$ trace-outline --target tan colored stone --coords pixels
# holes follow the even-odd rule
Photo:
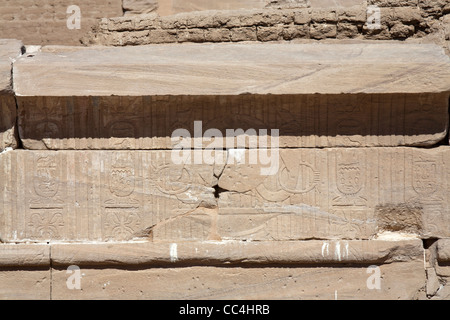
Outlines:
[[[367,284],[372,273],[368,273],[366,268],[354,268],[350,267],[334,268],[228,268],[213,267],[159,268],[139,270],[109,269],[96,269],[82,268],[81,290],[68,290],[66,284],[68,276],[65,270],[55,269],[52,274],[52,299],[150,299],[173,300],[183,299],[194,300],[202,299],[251,300],[294,299],[334,300],[371,299],[415,299],[426,280],[422,262],[410,262],[408,263],[396,263],[380,266],[381,284],[380,289],[369,289]]]
[[[450,228],[447,197],[449,168],[448,157],[448,148],[443,147],[429,150],[425,149],[402,148],[298,150],[279,150],[279,164],[272,162],[279,169],[274,176],[262,176],[262,167],[268,171],[271,165],[250,164],[250,151],[242,152],[233,165],[230,159],[219,180],[219,187],[224,191],[220,194],[219,203],[218,232],[223,239],[256,240],[287,240],[321,238],[336,238],[355,239],[372,237],[383,232],[408,233],[417,234],[423,237],[448,237]],[[398,219],[390,219],[393,215]]]
[[[314,23],[311,25],[310,32],[310,37],[313,39],[319,39],[317,40],[328,38],[336,38],[337,34],[337,27],[335,24],[319,23]]]
[[[15,40],[0,40],[0,152],[7,148],[17,148],[16,127],[16,104],[13,93],[12,80],[12,62],[21,55],[23,46],[22,42]]]
[[[242,44],[192,44],[160,46],[156,45],[122,48],[93,48],[65,54],[64,56],[40,52],[31,58],[21,58],[14,65],[14,85],[18,96],[127,96],[178,95],[182,94],[197,95],[237,95],[245,93],[260,94],[283,94],[402,93],[449,93],[450,59],[443,53],[441,48],[433,45],[370,43],[348,44],[268,44],[246,43]],[[177,73],[175,77],[168,72],[167,65],[176,66]],[[39,73],[44,65],[46,69],[46,74]],[[270,63],[277,63],[277,68],[271,68]],[[83,68],[83,73],[76,72],[77,68]],[[211,63],[204,63],[208,58]]]
[[[225,136],[225,129],[280,129],[280,147],[391,146],[432,146],[445,138],[448,124],[449,59],[436,46],[368,44],[330,45],[241,44],[199,45],[186,44],[162,46],[152,45],[138,48],[88,49],[73,52],[64,51],[64,59],[56,52],[40,52],[28,60],[23,59],[15,65],[15,85],[18,95],[20,132],[25,149],[153,149],[174,147],[170,139],[175,129],[186,129],[193,135],[194,121],[201,119],[204,131],[211,128],[219,129]],[[236,34],[256,31],[240,28],[225,32],[224,38],[238,40]],[[276,36],[290,37],[296,35],[284,29],[277,30]],[[83,74],[69,71],[85,64]],[[416,63],[422,66],[419,70],[404,71]],[[165,29],[161,42],[167,36],[178,37]],[[276,61],[285,61],[285,55],[291,59],[284,67]],[[278,66],[271,69],[266,62],[268,58]],[[120,63],[117,59],[131,62],[136,68]],[[214,56],[214,64],[203,63]],[[103,61],[94,62],[96,56],[103,56]],[[126,85],[129,78],[134,78],[133,85]],[[40,76],[44,64],[47,75]],[[159,30],[150,30],[150,38]],[[92,63],[82,58],[89,56]],[[381,64],[372,64],[378,58]],[[348,66],[345,61],[353,61]],[[397,77],[392,76],[396,69]]]
[[[123,15],[121,0],[99,0],[95,1],[81,0],[75,2],[71,0],[64,0],[40,1],[39,6],[35,0],[16,0],[8,2],[0,8],[0,38],[14,38],[22,40],[27,45],[57,44],[74,45],[80,45],[80,38],[87,32],[97,23],[97,19],[107,17],[117,17]],[[74,13],[72,10],[67,13],[70,5],[77,5],[81,12],[80,29],[68,29],[67,22]]]
[[[381,7],[406,7],[410,6],[411,7],[415,7],[417,6],[419,1],[417,0],[368,0],[368,5],[375,5]]]
[[[359,241],[355,240],[345,241],[311,241],[286,242],[280,241],[254,242],[222,241],[162,243],[158,242],[148,243],[104,244],[52,244],[52,266],[67,266],[71,265],[112,267],[116,266],[133,266],[194,265],[231,265],[235,266],[268,265],[315,265],[320,266],[342,264],[352,264],[353,266],[373,264],[385,264],[395,262],[423,261],[423,249],[421,240],[390,241]]]
[[[438,261],[446,263],[446,262],[450,262],[450,239],[441,239],[439,240],[438,241],[437,251],[438,255]]]
[[[302,8],[309,7],[311,4],[311,0],[269,0],[267,5],[265,6],[268,8],[286,9],[287,8]]]
[[[51,299],[51,283],[52,281],[50,269],[40,270],[42,269],[35,269],[7,270],[0,269],[0,300],[47,300]]]
[[[11,267],[11,268],[32,267],[50,267],[50,245],[18,245],[2,244],[0,247],[0,268]]]
[[[134,238],[148,238],[153,226],[161,222],[166,223],[177,216],[185,219],[184,223],[178,223],[178,232],[186,239],[200,239],[203,234],[207,240],[209,236],[211,220],[197,221],[195,217],[204,215],[204,210],[217,207],[213,186],[217,184],[217,178],[224,165],[194,164],[194,157],[191,165],[173,165],[170,151],[148,152],[129,152],[125,151],[107,152],[30,152],[21,150],[0,154],[0,232],[4,242],[14,242],[28,239],[35,242],[66,240],[91,240],[114,241],[130,240]],[[165,232],[163,227],[158,236],[169,238],[173,237],[171,230]]]
[[[159,6],[158,4],[158,0],[123,0],[122,5],[124,12],[125,15],[130,15],[147,14],[157,10]]]
[[[388,96],[375,94],[361,95],[257,95],[221,96],[97,97],[17,97],[19,112],[19,127],[23,146],[27,149],[131,149],[171,149],[179,143],[178,139],[170,139],[177,128],[187,130],[191,137],[191,147],[196,146],[196,130],[201,131],[197,136],[202,136],[207,130],[215,128],[225,137],[228,129],[236,130],[241,129],[248,135],[251,129],[262,136],[265,129],[271,137],[275,129],[279,129],[279,146],[283,148],[310,147],[337,147],[396,146],[432,146],[446,138],[448,122],[448,94],[393,94]],[[244,147],[258,147],[247,138],[244,143],[238,145],[239,140],[229,140],[227,148]],[[204,140],[199,144],[206,148],[212,142]],[[221,139],[223,146],[226,147],[227,140]],[[201,119],[201,125],[195,125]]]
[[[449,147],[434,149],[394,148],[373,148],[281,150],[262,165],[261,150],[229,152],[228,158],[221,152],[216,153],[217,159],[209,158],[209,152],[188,152],[183,165],[175,164],[172,151],[58,151],[12,151],[0,155],[0,190],[5,190],[0,197],[2,237],[6,242],[22,241],[91,240],[114,241],[141,239],[172,241],[216,240],[224,239],[243,240],[366,239],[383,236],[383,232],[406,233],[425,238],[449,237],[449,205],[447,199],[449,167]],[[278,170],[274,176],[266,176],[272,163]],[[258,152],[256,159],[250,160],[249,152]],[[31,168],[25,171],[20,168]]]
[[[265,7],[268,1],[253,0],[229,0],[225,1],[219,0],[159,0],[159,6],[158,13],[163,16],[165,16],[183,12],[197,11],[212,10],[229,10],[252,9],[261,9]]]

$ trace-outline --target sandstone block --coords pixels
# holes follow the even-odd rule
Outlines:
[[[359,36],[359,32],[358,27],[352,24],[348,23],[338,23],[337,28],[337,38],[340,39],[351,38],[355,38]]]
[[[13,151],[0,155],[0,190],[4,190],[0,198],[1,235],[4,242],[28,241],[66,241],[85,240],[118,241],[137,239],[151,239],[155,241],[243,240],[358,239],[382,238],[385,233],[406,234],[418,238],[449,237],[449,205],[445,195],[448,190],[449,162],[449,148],[442,147],[437,149],[386,148],[315,149],[281,150],[266,164],[252,164],[250,158],[251,150],[230,153],[217,152],[209,159],[209,152],[194,151],[180,164],[174,163],[174,153],[170,151],[93,151],[83,152]],[[278,168],[273,176],[262,175],[263,169]],[[27,172],[20,168],[31,168]]]
[[[172,43],[177,41],[177,31],[175,30],[161,30],[158,29],[154,30],[150,30],[148,36],[150,44],[151,43]]]
[[[302,10],[298,10],[294,11],[294,23],[297,24],[309,24],[311,21],[311,11],[308,9],[300,9]]]
[[[12,73],[12,62],[21,55],[23,46],[22,42],[15,40],[0,40],[0,153],[7,148],[14,148],[17,146],[16,127],[16,102],[13,94]]]
[[[15,87],[19,109],[19,126],[24,147],[31,149],[147,149],[171,148],[175,145],[170,139],[175,129],[186,129],[194,137],[194,121],[201,119],[203,131],[216,127],[225,137],[226,129],[279,130],[281,147],[318,147],[413,146],[432,146],[444,139],[447,133],[450,62],[441,49],[433,45],[389,44],[306,45],[294,44],[231,44],[192,44],[119,48],[92,48],[64,53],[64,58],[56,52],[41,52],[32,57],[20,59],[15,65]],[[237,41],[257,32],[254,28],[234,28],[224,34],[225,38]],[[176,31],[163,30],[163,34],[155,35],[163,42],[169,37],[177,38]],[[281,37],[295,37],[295,30],[281,29]],[[205,31],[205,37],[216,39],[209,31]],[[151,39],[159,30],[149,30]],[[75,70],[83,66],[82,75]],[[204,63],[211,58],[213,63]],[[308,32],[301,28],[297,32]],[[45,65],[45,76],[41,71]]]
[[[231,41],[231,32],[229,29],[223,28],[213,28],[209,29],[206,29],[204,33],[206,43],[207,42],[227,42]]]
[[[5,268],[9,267],[12,268],[35,267],[50,267],[50,245],[14,245],[2,244],[0,247],[1,256],[0,254],[0,268]]]
[[[259,41],[276,41],[281,39],[284,29],[283,27],[258,27],[257,30],[257,36]]]
[[[230,29],[231,33],[231,39],[233,42],[246,41],[255,41],[257,40],[257,36],[256,27],[242,27],[240,28],[234,28]]]
[[[34,242],[66,240],[86,240],[119,241],[151,237],[154,231],[154,237],[193,239],[209,239],[212,229],[213,214],[209,211],[217,206],[213,188],[217,183],[217,178],[223,165],[218,167],[211,164],[174,165],[172,161],[170,152],[80,152],[76,151],[59,153],[18,151],[12,151],[0,155],[0,219],[2,240],[6,242],[14,242],[28,239]],[[152,228],[161,221],[161,225],[153,231]],[[168,227],[173,224],[177,226],[172,229]]]
[[[438,260],[441,262],[447,263],[450,262],[450,239],[442,239],[438,240],[438,246],[437,250],[438,254]]]
[[[273,129],[279,129],[279,147],[328,147],[401,146],[422,146],[433,145],[445,138],[447,131],[448,94],[394,94],[388,95],[368,94],[348,95],[257,95],[221,96],[97,97],[17,97],[19,109],[19,127],[23,146],[28,149],[170,149],[179,145],[179,139],[171,137],[179,129],[187,130],[191,138],[190,146],[207,147],[212,142],[201,139],[204,133],[213,128],[222,132],[222,146],[255,148],[260,145],[262,133],[255,145],[250,138],[252,130],[258,135],[265,130],[272,137]],[[226,139],[227,130],[233,130],[241,139]]]
[[[426,278],[422,262],[409,262],[407,263],[396,263],[380,266],[381,281],[379,289],[369,290],[367,283],[370,276],[367,272],[367,268],[355,268],[349,267],[335,268],[251,268],[195,267],[128,270],[120,269],[100,269],[82,268],[81,290],[68,290],[66,285],[67,277],[66,270],[55,269],[52,274],[52,298],[57,299],[160,299],[164,300],[187,299],[197,300],[210,299],[252,300],[293,299],[333,300],[360,299],[414,299],[425,283]]]
[[[219,213],[217,225],[219,233],[223,239],[256,240],[287,240],[332,237],[351,239],[370,238],[388,232],[416,234],[422,237],[448,237],[450,226],[448,203],[446,198],[449,164],[447,160],[448,148],[440,148],[431,150],[406,148],[394,148],[357,149],[299,150],[280,150],[279,169],[275,175],[266,177],[261,176],[261,165],[248,165],[251,150],[245,151],[234,164],[227,164],[219,180],[219,186],[222,190],[218,202]]]
[[[21,268],[20,270],[13,270],[5,269],[7,270],[0,269],[0,300],[49,300],[51,297],[51,272],[49,268],[43,269],[26,269]]]
[[[313,39],[317,39],[336,38],[337,34],[337,27],[335,24],[319,23],[312,23],[310,29],[310,37]]]
[[[178,42],[203,42],[205,41],[204,30],[202,29],[197,28],[195,29],[185,29],[177,30],[177,38]]]
[[[315,266],[346,265],[350,264],[354,266],[377,265],[399,262],[423,261],[423,249],[421,240],[417,240],[389,241],[370,240],[366,241],[351,240],[347,241],[320,241],[316,240],[300,241],[277,241],[255,242],[227,241],[184,242],[172,243],[163,242],[143,243],[109,244],[52,244],[52,265],[60,267],[75,265],[79,266],[116,267],[141,267],[182,266],[188,264],[192,266],[232,266],[236,267],[277,265],[282,266]]]

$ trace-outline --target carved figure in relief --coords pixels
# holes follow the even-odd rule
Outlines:
[[[59,185],[58,184],[58,174],[56,160],[54,156],[47,156],[38,158],[35,164],[34,188],[37,195],[45,198],[49,198],[53,197],[57,194]]]
[[[125,197],[129,196],[133,193],[135,186],[134,156],[130,153],[119,153],[115,155],[109,176],[109,184],[111,193],[118,197]]]

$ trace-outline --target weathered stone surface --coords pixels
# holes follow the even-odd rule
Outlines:
[[[66,52],[64,56],[43,52],[36,53],[33,57],[20,58],[14,65],[14,87],[18,96],[108,96],[112,95],[127,96],[178,95],[182,94],[197,95],[237,95],[246,93],[257,94],[280,94],[407,93],[436,93],[449,91],[450,60],[439,47],[432,45],[369,43],[347,44],[247,44],[193,44],[115,48],[94,48],[71,52]],[[176,66],[171,73],[167,65]],[[45,74],[38,72],[45,66]]]
[[[16,129],[16,104],[13,93],[12,82],[12,62],[21,55],[23,45],[20,41],[14,40],[0,40],[0,152],[7,148],[14,148],[17,146]]]
[[[7,244],[5,245],[0,245],[0,268],[11,267],[11,268],[32,267],[50,267],[50,245],[13,245]]]
[[[448,93],[450,89],[450,60],[437,46],[369,44],[324,45],[246,44],[197,45],[185,44],[161,46],[153,45],[138,48],[88,49],[70,52],[66,50],[63,57],[57,51],[36,53],[34,57],[22,59],[15,64],[15,87],[19,109],[19,127],[24,147],[31,149],[145,149],[171,148],[175,145],[170,139],[175,129],[186,129],[194,137],[194,121],[201,119],[203,132],[212,128],[219,129],[225,137],[225,129],[262,130],[280,129],[280,147],[393,146],[433,146],[446,136],[448,124]],[[241,31],[234,30],[228,37],[237,37]],[[201,34],[186,34],[189,38],[207,35]],[[287,37],[284,31],[277,36]],[[40,72],[45,64],[45,75]],[[208,59],[213,59],[212,63],[204,63]],[[76,72],[81,67],[84,73]]]
[[[20,268],[20,270],[13,270],[0,268],[0,300],[49,300],[51,297],[51,283],[52,281],[50,269],[28,269]]]
[[[188,12],[179,13],[174,15],[159,17],[158,15],[105,19],[96,25],[91,32],[87,33],[80,41],[86,45],[101,45],[120,46],[132,44],[137,45],[142,45],[154,43],[162,43],[158,37],[138,37],[139,30],[156,28],[157,33],[169,31],[173,33],[182,32],[195,32],[199,29],[212,31],[220,36],[189,39],[189,37],[166,37],[163,43],[204,42],[214,42],[245,41],[257,41],[261,42],[287,40],[312,39],[322,40],[332,38],[342,39],[351,38],[381,40],[390,40],[421,39],[434,38],[433,42],[446,48],[444,31],[445,25],[442,21],[443,17],[450,12],[450,3],[445,6],[444,0],[438,0],[433,3],[422,3],[418,6],[416,1],[406,3],[401,1],[373,1],[375,5],[380,6],[380,26],[372,25],[376,21],[373,9],[369,9],[364,1],[358,5],[346,6],[353,1],[321,0],[307,8],[296,2],[281,4],[277,1],[271,2],[266,9],[232,10],[215,10]],[[312,32],[290,33],[290,37],[280,37],[280,30],[291,29],[299,25],[305,27]],[[234,30],[241,33],[232,39],[226,35]],[[134,42],[125,41],[130,37],[134,36]],[[127,20],[125,32],[123,26],[123,19]],[[328,2],[327,6],[319,4]]]
[[[286,240],[331,237],[354,239],[370,237],[381,232],[394,232],[415,233],[425,237],[448,237],[450,224],[447,198],[449,166],[448,159],[448,147],[434,149],[386,148],[368,149],[280,150],[279,169],[275,176],[261,176],[262,165],[249,165],[250,150],[242,152],[234,164],[227,164],[219,180],[219,186],[223,191],[220,195],[219,202],[218,233],[225,239],[270,240]]]
[[[66,284],[68,276],[65,269],[55,269],[52,274],[52,299],[160,299],[164,300],[183,299],[193,300],[202,299],[260,300],[285,299],[325,299],[329,300],[360,299],[416,299],[420,290],[424,286],[426,279],[423,262],[407,262],[381,265],[380,270],[382,276],[380,289],[370,290],[367,285],[370,275],[366,267],[358,268],[347,267],[337,268],[239,268],[199,267],[150,269],[138,270],[108,269],[98,269],[82,268],[81,290],[68,290]]]
[[[76,45],[80,45],[79,39],[94,26],[98,18],[122,16],[122,0],[95,0],[97,1],[83,0],[74,1],[70,0],[45,0],[41,1],[31,0],[7,0],[2,2],[0,9],[0,38],[14,38],[22,40],[27,45],[55,44]],[[69,29],[67,25],[72,25],[75,12],[69,7],[73,5],[79,6],[80,12],[80,29]]]
[[[450,172],[449,147],[434,149],[394,148],[372,148],[281,150],[265,165],[250,163],[249,153],[256,150],[229,152],[227,159],[223,152],[216,152],[216,158],[209,158],[209,152],[191,152],[182,164],[175,164],[176,155],[170,151],[91,151],[85,152],[13,151],[0,155],[0,190],[4,190],[0,197],[1,234],[4,241],[11,242],[19,241],[86,240],[116,241],[138,239],[149,239],[175,242],[180,241],[231,239],[238,240],[359,239],[370,239],[386,232],[405,233],[424,238],[449,237],[449,204],[446,197]],[[269,169],[271,165],[279,170],[272,176],[262,176],[263,169]]]
[[[259,134],[264,130],[273,138],[274,129],[279,129],[279,147],[323,147],[408,146],[432,146],[446,137],[448,122],[448,94],[393,94],[388,96],[375,94],[360,95],[255,95],[219,96],[91,97],[17,97],[19,112],[19,129],[23,146],[27,149],[170,149],[177,146],[180,141],[172,136],[176,129],[185,129],[191,136],[190,146],[208,147],[212,142],[199,140],[208,129],[218,129],[224,138],[228,130],[243,130],[242,134],[250,135],[252,130]],[[261,143],[253,144],[247,138],[243,142],[228,140],[228,147],[257,147]],[[224,148],[227,142],[225,138],[221,140]]]
[[[319,266],[343,264],[350,264],[354,266],[376,264],[380,265],[395,262],[423,261],[423,249],[421,240],[390,241],[338,241],[260,242],[216,241],[194,242],[162,243],[92,244],[52,244],[52,266],[67,266],[71,265],[112,267],[127,266],[166,266],[189,265],[193,266],[206,265],[212,266],[231,265],[240,266],[263,265],[312,265]]]
[[[178,13],[194,11],[217,10],[228,10],[251,9],[260,9],[265,7],[269,2],[269,0],[229,0],[225,1],[217,0],[159,0],[159,6],[158,13],[163,16],[172,15]]]
[[[156,232],[162,237],[203,238],[208,239],[212,220],[209,209],[217,206],[213,188],[223,167],[205,164],[173,165],[170,152],[129,152],[125,151],[109,152],[33,152],[19,150],[0,154],[0,161],[0,231],[3,241],[12,242],[28,239],[33,241],[84,240],[120,241],[136,238],[148,238],[153,226],[162,222],[161,227]],[[172,223],[173,217],[182,217],[176,221],[176,228],[165,231],[164,223]]]
[[[447,263],[450,262],[450,239],[440,239],[438,242],[437,250],[438,256],[438,260],[441,262]]]
[[[124,12],[124,16],[130,15],[145,14],[156,11],[159,7],[158,0],[124,0],[122,1],[122,5]]]

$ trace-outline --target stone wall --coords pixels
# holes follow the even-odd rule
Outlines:
[[[0,299],[450,299],[449,273],[450,205],[447,195],[450,189],[449,137],[450,59],[438,45],[372,41],[301,44],[291,43],[212,43],[154,44],[126,47],[81,47],[47,46],[26,53],[20,41],[0,41],[2,85],[0,179]],[[172,135],[181,128],[193,136],[184,136],[182,160]],[[214,142],[223,145],[212,152],[207,134],[215,129]],[[81,271],[78,285],[69,278],[74,267]],[[252,128],[260,139],[255,146]],[[373,271],[380,281],[370,282]],[[237,137],[224,136],[231,129]]]
[[[268,41],[280,40],[336,38],[388,39],[422,38],[430,34],[436,35],[431,41],[445,45],[445,38],[449,37],[448,30],[450,6],[443,0],[426,1],[418,0],[405,1],[357,0],[334,1],[329,0],[291,1],[226,1],[176,0],[106,0],[93,2],[77,1],[80,12],[80,28],[69,29],[67,24],[73,23],[74,11],[66,12],[73,2],[67,0],[38,2],[31,0],[22,0],[14,1],[4,0],[0,7],[0,38],[18,38],[26,45],[44,45],[49,44],[80,45],[80,38],[84,44],[93,44],[116,45],[177,42]],[[381,29],[371,29],[367,27],[367,5],[375,5],[381,7]],[[140,16],[149,13],[159,14],[157,16]],[[213,24],[210,16],[214,16],[218,19]],[[100,18],[112,18],[98,23]]]
[[[188,12],[166,16],[159,14],[163,1],[124,1],[121,8],[101,3],[118,11],[91,15],[104,18],[82,40],[88,46],[24,46],[21,40],[0,40],[0,299],[393,299],[450,299],[450,142],[449,138],[450,58],[440,46],[448,46],[450,35],[448,1],[396,0],[370,0],[369,4],[381,7],[381,28],[368,29],[367,3],[356,7],[353,0],[333,1],[335,8],[322,8],[328,1],[271,1],[262,8],[253,8],[256,2],[184,2],[184,9],[174,0],[165,2],[171,10],[223,9],[227,5],[249,6],[253,9]],[[48,22],[48,29],[13,29],[12,25],[36,18],[15,9],[9,29],[24,37],[25,44],[60,43],[68,36],[52,28],[66,22],[58,13],[68,3],[59,4],[41,18]],[[80,32],[67,43],[77,43]]]
[[[211,42],[268,41],[277,41],[303,39],[362,39],[385,40],[404,40],[410,38],[422,38],[432,34],[440,33],[438,42],[444,45],[449,35],[444,33],[448,24],[448,18],[443,15],[450,12],[450,6],[443,2],[431,6],[422,2],[418,4],[411,2],[411,6],[395,7],[389,3],[379,2],[373,2],[377,5],[389,5],[381,8],[381,23],[379,28],[373,29],[367,24],[369,14],[365,6],[359,6],[347,8],[325,9],[320,8],[246,10],[232,11],[207,11],[179,14],[165,17],[161,17],[155,14],[135,17],[121,17],[101,20],[91,33],[82,39],[83,44],[108,45],[118,46],[127,45],[138,45],[154,43]]]

